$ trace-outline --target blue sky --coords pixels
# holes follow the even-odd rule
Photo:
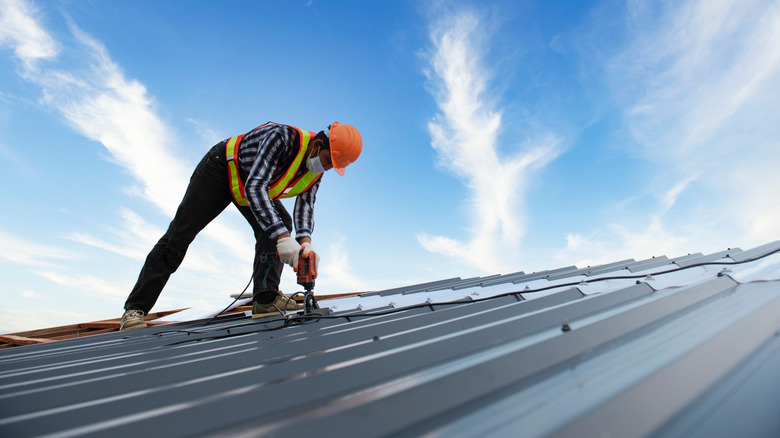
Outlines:
[[[148,252],[167,227],[195,165],[212,144],[271,120],[318,132],[334,120],[359,127],[364,140],[363,153],[342,178],[329,171],[318,194],[313,242],[322,259],[315,291],[322,294],[383,289],[434,280],[591,265],[619,260],[757,246],[780,237],[779,187],[780,3],[769,1],[463,1],[443,2],[415,1],[52,1],[0,0],[0,333],[117,317]],[[154,311],[188,307],[219,308],[244,287],[250,275],[254,241],[249,226],[231,206],[193,243],[181,268],[171,278]],[[300,291],[289,269],[281,282],[284,292]]]

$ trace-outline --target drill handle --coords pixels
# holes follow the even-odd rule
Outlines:
[[[299,254],[297,273],[298,282],[305,281],[312,281],[317,278],[316,263],[317,254],[312,251],[305,253],[302,249]]]

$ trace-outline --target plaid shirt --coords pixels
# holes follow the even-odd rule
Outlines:
[[[297,153],[300,135],[296,129],[286,125],[268,124],[251,131],[245,135],[241,141],[238,153],[239,174],[245,182],[245,196],[254,215],[263,229],[272,239],[276,239],[288,231],[278,214],[268,193],[270,185],[280,179],[291,165]],[[318,188],[322,177],[307,190],[296,197],[294,212],[294,223],[296,231],[296,238],[310,237],[314,226],[313,209]],[[296,178],[307,171],[305,162],[296,174]]]

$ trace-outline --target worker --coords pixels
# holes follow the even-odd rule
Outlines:
[[[324,172],[333,168],[342,176],[347,166],[358,158],[362,149],[362,138],[358,130],[350,125],[333,122],[327,129],[316,133],[281,124],[267,123],[246,133],[223,141],[212,147],[195,169],[181,203],[166,232],[149,253],[135,285],[125,303],[120,330],[147,327],[143,318],[152,309],[170,276],[180,265],[190,244],[198,233],[232,202],[251,225],[256,239],[253,278],[254,282],[252,316],[257,317],[284,310],[296,310],[302,307],[285,297],[278,289],[284,263],[296,268],[300,251],[314,253],[315,273],[319,260],[311,244],[315,198]],[[294,210],[295,240],[292,236],[293,220],[279,199],[296,197]]]

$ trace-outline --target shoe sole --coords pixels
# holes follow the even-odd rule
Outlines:
[[[144,328],[148,326],[145,322],[141,321],[142,322],[133,323],[125,325],[120,327],[120,331],[130,330],[135,329]]]
[[[251,317],[254,319],[266,317],[267,316],[276,315],[280,314],[280,312],[276,310],[275,310],[263,313],[253,313]],[[287,312],[296,312],[304,309],[300,308],[297,308],[299,309],[286,309]]]

